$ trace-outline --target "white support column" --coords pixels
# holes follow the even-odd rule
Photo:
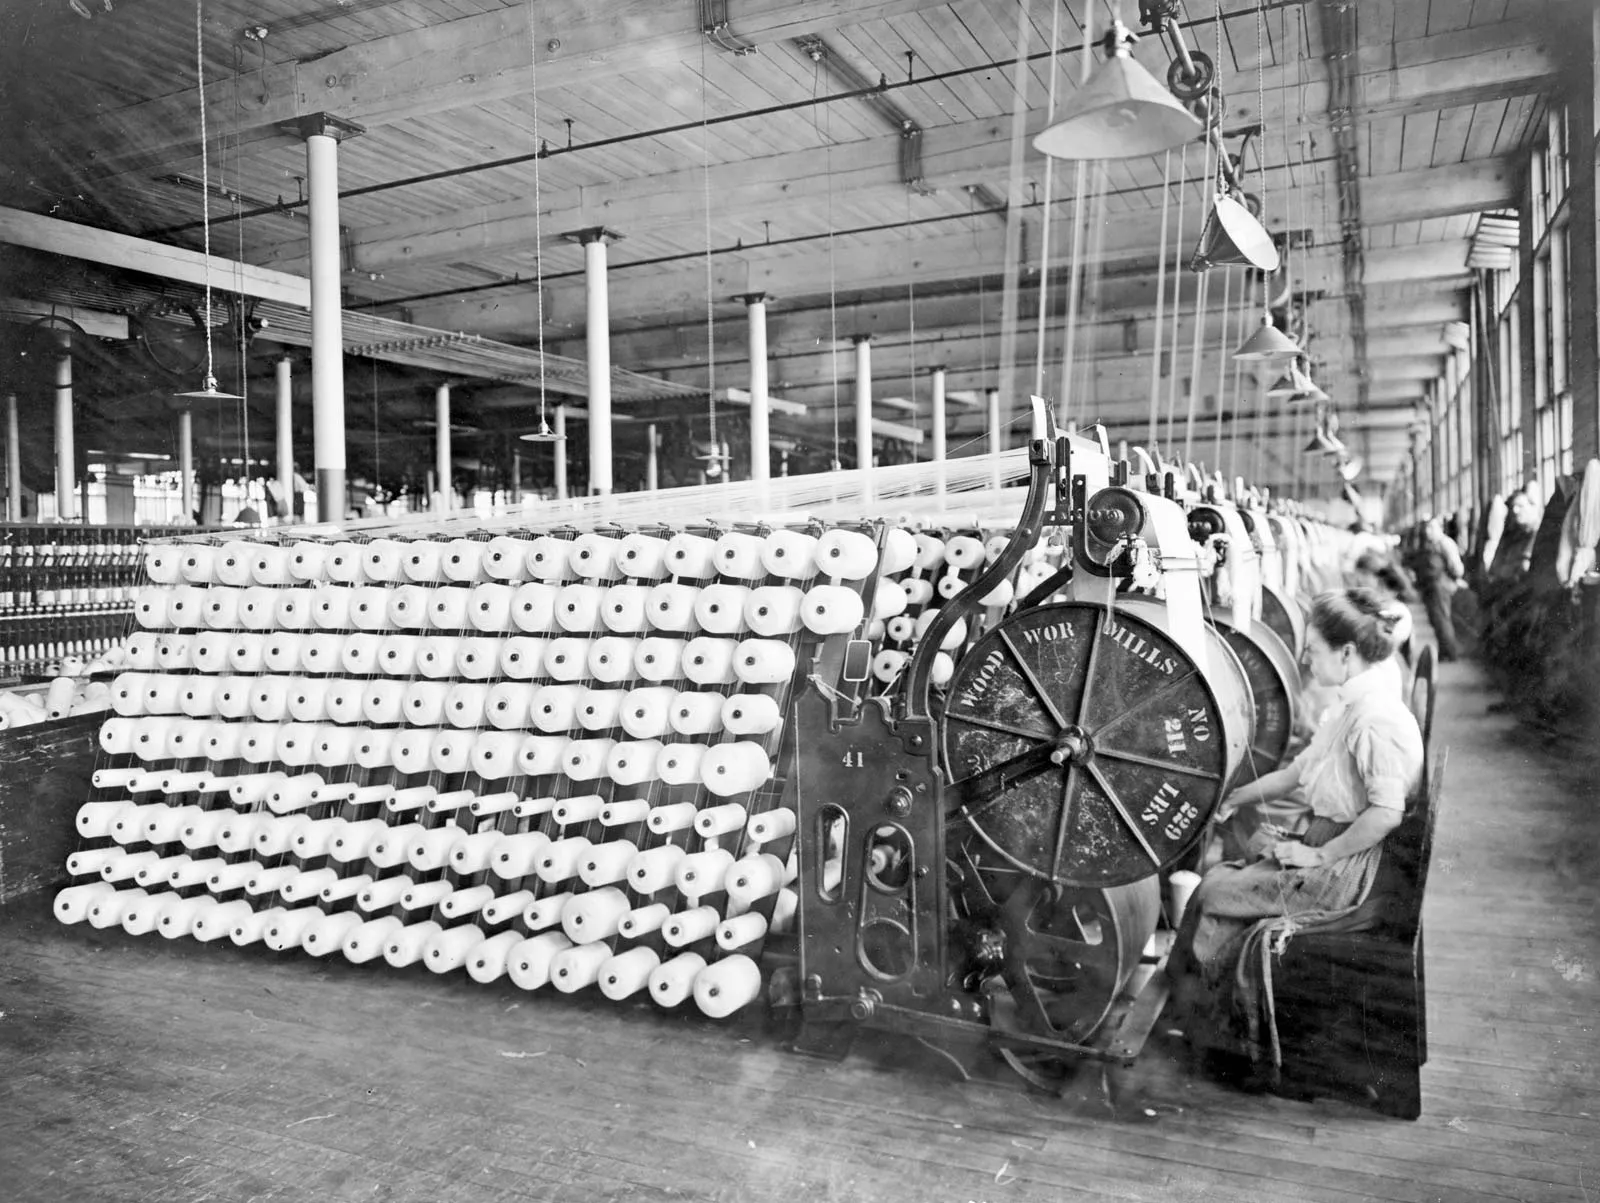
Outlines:
[[[935,475],[938,493],[943,496],[946,486],[946,475],[945,464],[947,453],[946,441],[947,437],[946,395],[947,380],[945,367],[937,367],[932,371],[931,455],[936,468]]]
[[[986,391],[988,418],[988,450],[991,455],[998,455],[1003,449],[1003,434],[1001,422],[1000,389],[991,388]],[[997,464],[994,468],[992,482],[995,489],[1000,489],[1002,482],[1001,470]]]
[[[656,423],[649,423],[646,429],[647,446],[645,472],[645,489],[652,492],[659,490],[659,465],[658,454],[659,450],[658,429]]]
[[[55,363],[55,399],[54,418],[56,461],[55,483],[57,516],[65,521],[78,517],[76,489],[71,331],[60,330],[55,333],[60,351]]]
[[[340,140],[364,132],[364,128],[323,112],[302,117],[286,126],[306,141],[309,221],[313,427],[315,480],[319,521],[342,522],[347,508],[345,414],[337,148]]]
[[[511,475],[509,497],[512,504],[520,504],[522,500],[522,470],[521,449],[519,443],[513,443],[511,447]]]
[[[765,483],[770,477],[769,384],[765,293],[751,293],[742,296],[747,306],[749,359],[750,363],[750,432],[751,480]]]
[[[435,392],[436,412],[436,449],[435,470],[437,493],[434,509],[440,513],[449,513],[454,507],[451,425],[451,403],[450,384],[445,382],[438,385]]]
[[[611,364],[609,342],[609,308],[607,274],[607,244],[620,235],[603,227],[591,227],[566,234],[569,240],[578,242],[584,247],[587,308],[586,342],[588,378],[589,492],[594,495],[609,495],[614,489],[611,390]]]
[[[554,455],[553,462],[553,480],[556,500],[566,500],[568,495],[567,411],[565,405],[557,405],[554,410],[553,431],[557,437],[552,446]]]
[[[9,392],[6,398],[6,457],[5,462],[6,504],[5,513],[7,522],[18,522],[22,520],[21,498],[20,433],[17,395]]]
[[[862,501],[870,504],[873,498],[873,437],[871,345],[871,335],[855,335],[853,339],[855,346],[855,416],[857,464],[862,471],[863,490]]]
[[[177,434],[182,514],[181,521],[186,524],[193,521],[196,508],[195,479],[193,452],[193,410],[186,405],[177,414]]]
[[[279,489],[287,510],[282,521],[289,523],[294,522],[295,483],[292,420],[292,364],[289,356],[284,355],[275,364],[276,402],[276,453]]]

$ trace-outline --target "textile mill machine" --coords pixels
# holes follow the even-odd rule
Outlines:
[[[798,1049],[839,1054],[863,1027],[906,1032],[930,1044],[986,1042],[1030,1081],[1077,1057],[1130,1063],[1159,1015],[1162,876],[1187,862],[1215,806],[1235,783],[1276,765],[1292,735],[1303,624],[1298,596],[1333,549],[1327,534],[1285,512],[1226,500],[1218,483],[1150,463],[1136,477],[1099,442],[1046,432],[1040,415],[1028,450],[947,467],[987,486],[996,472],[1026,473],[1027,489],[1003,494],[1004,525],[884,488],[898,470],[879,471],[877,504],[922,518],[837,520],[815,499],[761,522],[673,521],[669,493],[629,510],[616,499],[590,523],[503,518],[498,528],[285,532],[280,539],[152,543],[94,780],[56,912],[66,922],[452,971],[483,981],[685,1005],[720,1018],[765,999],[798,1015]],[[831,478],[837,509],[862,511]],[[719,495],[692,489],[702,513]]]

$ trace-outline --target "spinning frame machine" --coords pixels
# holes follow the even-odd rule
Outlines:
[[[527,529],[462,539],[294,537],[252,544],[196,540],[147,548],[148,574],[103,750],[57,916],[104,926],[468,972],[478,981],[639,996],[724,1017],[762,997],[799,1011],[797,1048],[841,1055],[861,1027],[902,1030],[937,1048],[977,1037],[1038,1085],[1068,1059],[1134,1060],[1165,999],[1148,952],[1161,915],[1161,875],[1186,860],[1223,795],[1281,759],[1297,698],[1301,580],[1315,580],[1337,548],[1329,529],[1223,498],[1220,486],[1165,467],[1133,477],[1098,444],[1070,435],[1033,439],[1021,512],[1009,533],[879,521]]]

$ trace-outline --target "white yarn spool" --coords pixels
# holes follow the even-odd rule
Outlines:
[[[408,542],[403,546],[401,558],[402,574],[405,580],[418,584],[433,584],[439,581],[442,575],[442,562],[446,545],[435,541],[420,539]]]
[[[742,683],[755,685],[787,682],[794,676],[796,659],[792,645],[778,640],[766,639],[746,639],[738,645],[733,666],[736,677]]]
[[[151,804],[149,812],[143,816],[143,840],[151,845],[162,845],[176,842],[183,826],[190,816],[185,814],[186,810],[198,811],[200,808],[177,807],[167,804]]]
[[[362,705],[364,681],[347,678],[329,678],[326,683],[324,702],[328,718],[337,724],[357,724],[366,721]]]
[[[931,601],[934,595],[934,586],[932,581],[925,578],[908,578],[900,582],[909,607],[921,607]]]
[[[166,733],[168,720],[153,716],[128,719],[116,718],[108,719],[102,730],[102,741],[106,736],[106,727],[126,733],[127,746],[121,750],[131,752],[146,764],[168,758]]]
[[[408,690],[424,683],[412,683],[390,678],[374,678],[364,683],[362,694],[362,711],[367,722],[380,727],[408,721],[409,717],[407,706]]]
[[[160,637],[152,631],[135,631],[128,636],[123,645],[125,667],[134,671],[153,671],[156,667],[156,651]],[[215,636],[226,647],[227,636],[222,634]],[[197,636],[197,645],[201,637]],[[216,671],[214,668],[205,671]]]
[[[603,995],[613,1001],[621,1001],[648,987],[650,974],[660,963],[660,956],[648,946],[639,946],[608,957],[599,967],[597,981]]]
[[[517,765],[521,772],[530,776],[546,776],[561,772],[569,740],[561,736],[531,735],[523,738],[518,749]]]
[[[59,922],[70,924],[86,921],[92,906],[105,902],[116,892],[115,886],[103,881],[68,887],[57,894],[53,903],[53,912]]]
[[[145,571],[150,580],[159,584],[173,584],[179,580],[184,557],[184,549],[172,545],[153,544],[145,546],[143,554]]]
[[[121,922],[123,929],[131,935],[143,935],[154,931],[159,920],[162,909],[178,897],[169,890],[152,890],[142,899],[135,902],[124,910]]]
[[[714,545],[713,560],[718,573],[723,577],[738,580],[753,580],[762,578],[767,572],[763,562],[763,554],[766,542],[763,536],[730,530],[717,538]]]
[[[238,624],[247,630],[258,631],[269,631],[275,627],[277,618],[277,600],[279,591],[269,586],[254,585],[244,589],[240,595],[238,610]]]
[[[910,570],[916,562],[919,550],[917,535],[903,528],[891,527],[885,533],[880,574],[884,577],[896,577]]]
[[[588,672],[588,660],[590,640],[568,636],[550,640],[546,649],[544,663],[544,673],[557,682],[573,682],[583,679]]]
[[[758,742],[738,741],[714,746],[706,751],[701,766],[701,779],[710,792],[720,797],[729,797],[758,788],[771,778],[772,772],[771,764],[766,752]]]
[[[194,668],[203,673],[216,674],[226,672],[228,668],[228,654],[232,639],[232,632],[205,630],[194,635],[190,644],[190,659]],[[126,661],[130,668],[146,670],[156,666],[155,655],[159,642],[151,642],[149,662],[144,662],[142,656],[136,663],[135,656],[129,655]],[[136,633],[135,638],[149,633]]]
[[[968,535],[956,535],[946,542],[944,549],[944,563],[957,571],[967,571],[981,566],[986,560],[984,544],[978,539]]]
[[[460,583],[473,583],[485,578],[484,565],[488,544],[472,539],[454,539],[446,546],[441,565],[445,579]]]
[[[430,587],[406,583],[392,590],[387,599],[387,627],[404,630],[421,630],[430,626],[430,615],[436,591]],[[453,625],[458,627],[465,626],[466,591],[461,589],[459,599],[461,620]]]
[[[398,732],[390,729],[363,729],[358,734],[354,752],[355,762],[358,766],[370,770],[393,764],[393,746]]]
[[[264,676],[254,680],[250,694],[250,710],[253,716],[261,721],[274,723],[282,721],[287,713],[287,697],[290,685],[288,677]]]
[[[314,588],[311,603],[313,625],[324,631],[347,630],[352,627],[350,614],[354,590],[347,585],[325,584]]]
[[[297,877],[287,880],[280,888],[279,892],[286,901],[294,903],[305,902],[319,898],[323,889],[339,879],[336,870],[325,868],[316,871],[300,873]]]
[[[593,640],[589,645],[587,657],[588,674],[596,680],[611,684],[621,683],[636,679],[635,657],[640,640],[616,635],[606,635]]]
[[[418,671],[418,657],[422,640],[416,635],[392,634],[381,637],[376,649],[376,667],[387,676],[401,678],[412,678]],[[375,636],[351,636],[361,641]]]
[[[216,843],[219,850],[230,855],[237,855],[253,848],[256,828],[270,817],[263,814],[251,813],[237,815],[226,820],[217,830]],[[243,885],[243,880],[231,884]]]
[[[360,585],[351,589],[348,619],[351,628],[364,631],[384,631],[390,628],[389,612],[391,593],[388,587],[375,585]]]
[[[248,902],[241,899],[221,904],[197,917],[191,934],[199,941],[207,943],[226,937],[249,915],[254,913]]]
[[[175,895],[161,908],[157,917],[156,928],[164,938],[175,939],[192,934],[195,923],[201,916],[219,905],[216,899],[206,895],[187,898]]]
[[[657,775],[666,784],[676,786],[699,784],[701,768],[706,752],[706,745],[684,743],[664,745],[657,763]]]
[[[944,541],[936,536],[923,532],[914,536],[917,546],[916,556],[911,566],[913,571],[927,572],[944,563],[945,545]]]
[[[916,630],[915,620],[906,615],[901,615],[888,620],[885,632],[888,638],[897,642],[906,642],[915,638]]]
[[[952,600],[965,590],[968,582],[955,573],[951,572],[938,579],[935,587],[937,595],[943,600]]]
[[[534,990],[545,986],[550,980],[551,964],[555,956],[571,947],[571,943],[562,931],[544,933],[522,941],[513,947],[507,957],[507,974],[513,983],[523,990]]]
[[[575,729],[579,705],[587,691],[586,687],[575,685],[548,685],[539,688],[533,698],[530,709],[531,720],[535,729],[548,734],[557,734]]]
[[[749,840],[757,845],[787,838],[793,835],[796,829],[797,819],[795,812],[787,807],[780,807],[750,816],[746,829]]]
[[[713,936],[722,916],[716,908],[709,906],[698,906],[674,914],[662,927],[662,936],[667,945],[674,948],[681,948]]]
[[[893,581],[880,579],[877,583],[872,611],[874,619],[886,620],[904,612],[910,604],[907,592],[903,587]]]
[[[551,982],[562,993],[572,993],[595,983],[601,967],[612,955],[608,944],[583,944],[561,951],[553,959],[551,965]]]
[[[463,586],[438,586],[428,590],[425,611],[427,625],[436,630],[455,631],[469,628],[470,621],[471,590]],[[391,608],[391,616],[396,617],[398,626],[422,625],[400,621]]]
[[[1169,921],[1175,929],[1181,921],[1196,890],[1200,883],[1200,876],[1189,870],[1177,870],[1171,874],[1168,880],[1169,909],[1168,913]]]
[[[499,730],[521,730],[531,723],[532,708],[538,689],[531,684],[514,681],[501,681],[487,688],[484,701],[484,713],[487,724]]]
[[[261,911],[253,911],[239,916],[228,934],[232,943],[241,948],[261,940],[267,927],[282,915],[286,913],[285,908],[274,907]]]
[[[389,825],[379,817],[347,823],[341,830],[336,832],[329,845],[329,857],[341,863],[352,863],[366,857],[372,846],[377,840],[388,834]]]
[[[605,805],[598,816],[601,823],[607,827],[624,826],[644,821],[650,812],[650,802],[645,798],[615,800]]]
[[[484,555],[483,566],[486,573],[496,581],[511,581],[523,579],[527,572],[527,555],[534,545],[528,540],[521,540],[506,536],[496,536],[487,543]]]
[[[721,847],[688,854],[679,862],[674,875],[674,882],[679,892],[690,898],[697,898],[722,890],[728,871],[735,861],[732,853]]]
[[[420,637],[410,636],[418,639],[416,654],[416,672],[421,676],[433,681],[456,676],[456,662],[463,637],[455,635],[425,635]]]
[[[573,578],[574,574],[570,568],[571,542],[552,536],[542,536],[535,539],[527,557],[527,568],[535,579],[551,583],[559,583]]]
[[[895,682],[905,670],[910,658],[907,653],[894,649],[883,649],[877,653],[872,662],[872,674],[874,679],[886,684]]]
[[[735,863],[726,877],[725,888],[730,901],[742,907],[749,907],[758,900],[774,894],[789,881],[786,864],[776,856],[766,853],[758,853],[743,858]]]
[[[510,633],[518,629],[513,619],[513,607],[516,591],[512,586],[502,583],[490,582],[474,586],[470,591],[467,610],[468,620],[474,629],[486,633],[503,634]]]
[[[613,781],[625,786],[634,786],[655,779],[663,744],[655,740],[617,741],[607,754],[605,772]]]
[[[470,977],[480,984],[489,984],[506,975],[509,959],[513,949],[526,939],[520,931],[505,931],[482,941],[471,950],[465,962],[465,966]]]
[[[203,612],[204,624],[212,630],[231,630],[241,625],[239,615],[242,593],[240,589],[221,586],[212,586],[207,589]]]
[[[677,681],[682,677],[681,661],[687,643],[683,640],[654,636],[640,639],[635,650],[634,662],[640,678],[655,682]]]
[[[390,757],[396,769],[403,774],[425,773],[432,768],[431,750],[438,732],[431,728],[408,728],[396,732],[390,750]]]
[[[734,662],[739,645],[735,639],[700,636],[689,641],[684,651],[682,667],[685,676],[696,684],[712,686],[732,683],[735,679]]]
[[[153,630],[168,629],[171,625],[167,608],[168,590],[159,586],[147,586],[139,591],[135,600],[134,610],[136,620],[141,627]]]
[[[120,925],[126,912],[146,901],[149,896],[145,889],[136,888],[125,890],[114,890],[108,895],[101,895],[91,901],[86,916],[91,926],[97,929],[104,929]]]
[[[764,541],[762,551],[762,565],[768,574],[791,580],[808,580],[816,574],[818,538],[807,533],[788,530],[777,530],[768,535]]]
[[[573,739],[568,741],[562,755],[561,770],[567,778],[577,781],[588,781],[595,780],[605,775],[607,759],[617,742],[609,739]]]
[[[650,831],[655,834],[665,834],[691,828],[697,813],[697,808],[693,802],[686,801],[655,806],[648,814],[647,825]]]
[[[251,764],[259,765],[268,764],[277,758],[277,724],[265,722],[246,722],[241,725],[241,741],[239,751],[241,759]]]
[[[624,573],[617,560],[621,551],[621,540],[594,532],[578,535],[573,543],[570,558],[571,568],[576,575],[587,580],[607,581],[619,579]]]
[[[616,634],[635,635],[647,628],[647,604],[650,590],[648,586],[633,584],[610,585],[605,589],[600,609],[600,618],[607,630]]]
[[[738,831],[744,827],[747,815],[745,806],[737,803],[727,803],[708,807],[699,811],[696,817],[694,827],[696,834],[705,839],[712,839]]]
[[[572,891],[562,891],[533,901],[524,910],[522,922],[532,930],[539,931],[559,925],[564,911],[575,896]]]
[[[452,894],[454,888],[448,881],[442,880],[416,882],[400,899],[400,906],[406,911],[420,911],[433,908]]]
[[[635,939],[659,930],[672,914],[671,908],[663,903],[651,903],[632,910],[622,920],[619,925],[619,934],[630,939]]]
[[[953,658],[947,653],[941,651],[935,655],[930,672],[930,681],[935,686],[947,685],[953,676],[954,666]]]
[[[265,635],[263,645],[263,666],[265,671],[273,673],[292,673],[299,667],[304,636],[296,632],[276,631]]]
[[[183,760],[204,758],[211,725],[210,721],[187,718],[170,718],[166,720],[166,740],[165,755],[173,759]],[[162,719],[146,719],[159,725]]]
[[[304,930],[301,937],[301,948],[312,956],[326,956],[343,949],[345,943],[363,923],[361,916],[354,912],[338,912],[313,919]]]
[[[745,608],[751,589],[742,585],[714,583],[701,588],[695,600],[695,618],[701,629],[711,635],[735,635],[745,630]]]
[[[617,562],[624,576],[638,580],[655,580],[667,575],[666,560],[669,545],[667,539],[636,532],[623,537],[617,555]]]
[[[497,675],[500,661],[500,641],[494,638],[478,636],[461,638],[456,655],[456,669],[460,675],[471,680],[488,680]]]
[[[170,588],[167,593],[168,626],[188,629],[203,626],[207,599],[207,589],[191,584],[182,584]]]
[[[286,630],[306,630],[315,627],[313,611],[314,594],[308,589],[287,588],[278,591],[275,616],[277,625]]]
[[[621,703],[616,714],[616,720],[627,734],[634,739],[652,739],[665,733],[669,729],[674,703],[678,692],[668,686],[649,686],[629,690],[622,694]]]
[[[404,927],[403,921],[393,916],[385,916],[365,921],[348,933],[341,948],[344,955],[351,963],[362,964],[377,958],[388,944]]]
[[[868,576],[878,564],[878,550],[871,535],[836,527],[826,532],[819,538],[816,557],[819,572],[834,579],[861,580]]]
[[[504,837],[501,832],[491,828],[465,837],[454,845],[451,853],[450,866],[453,871],[463,874],[474,874],[487,870],[496,849]]]
[[[289,570],[290,574],[294,579],[304,582],[316,582],[326,578],[326,566],[330,551],[329,545],[310,541],[297,541],[290,547]]]
[[[194,637],[190,634],[168,633],[161,636],[157,641],[156,650],[157,667],[163,671],[177,672],[191,668],[191,650]]]
[[[475,732],[447,729],[436,734],[430,748],[431,767],[447,775],[467,772],[471,767],[476,738]]]
[[[514,680],[528,680],[544,674],[544,665],[550,640],[524,636],[515,636],[502,643],[499,660],[500,668],[503,675]]]
[[[761,997],[761,974],[756,962],[744,954],[733,954],[713,963],[696,975],[693,987],[695,1003],[701,1012],[711,1018],[718,1019],[726,1017]]]
[[[590,732],[602,732],[616,727],[623,702],[628,691],[617,689],[583,688],[576,709],[576,717],[580,728]]]
[[[222,545],[217,555],[213,557],[213,569],[218,581],[227,586],[242,587],[253,584],[252,567],[258,545],[240,541],[231,541]]]
[[[706,967],[705,958],[694,952],[683,952],[661,963],[651,972],[649,980],[649,995],[658,1005],[669,1008],[680,1005],[692,995],[695,979]]]
[[[863,602],[859,593],[847,587],[831,585],[816,585],[807,591],[802,607],[802,620],[807,629],[813,633],[824,636],[849,632],[860,626],[865,615]]]
[[[960,646],[966,636],[966,627],[965,620],[957,620],[942,638],[940,646],[942,650],[950,651]],[[914,624],[914,634],[916,639],[921,639],[939,614],[937,610],[928,610],[919,615]]]
[[[991,563],[1004,553],[1010,542],[1010,536],[1003,534],[995,534],[987,537],[984,541],[984,553],[986,563]]]
[[[155,674],[126,672],[118,675],[112,682],[112,709],[115,714],[125,717],[134,717],[146,713],[148,696]]]
[[[793,633],[801,628],[805,592],[796,586],[762,586],[750,590],[745,602],[744,618],[749,629],[759,636],[769,638]]]
[[[671,729],[678,734],[687,735],[711,734],[721,730],[723,725],[722,715],[724,700],[722,695],[712,692],[687,691],[673,694],[668,711]]]
[[[133,809],[134,804],[126,801],[103,801],[85,803],[76,811],[75,826],[78,834],[85,839],[103,838],[110,835],[113,825],[119,816]],[[107,770],[100,770],[95,773],[97,778]],[[97,780],[96,786],[102,788]]]
[[[673,582],[662,582],[651,587],[647,597],[647,615],[650,625],[658,630],[680,633],[693,633],[699,630],[699,622],[695,612],[695,604],[699,594],[699,587]]]
[[[465,682],[450,686],[443,708],[445,720],[453,727],[460,729],[476,729],[484,724],[486,716],[486,706],[490,687],[479,683]]]
[[[669,539],[665,562],[669,575],[691,579],[705,579],[715,574],[715,543],[713,539],[687,532],[680,532]]]
[[[421,959],[430,971],[437,973],[449,972],[462,967],[471,953],[484,942],[484,932],[476,925],[468,924],[457,927],[448,928],[432,936],[425,946]]]
[[[547,847],[552,841],[542,832],[536,830],[524,833],[501,835],[490,854],[489,869],[497,876],[505,880],[512,880],[524,877],[534,872]]]
[[[595,584],[586,582],[575,582],[561,587],[557,594],[554,607],[554,615],[560,630],[582,635],[587,635],[601,626],[601,609],[607,590]]]
[[[409,547],[391,539],[378,538],[368,543],[361,550],[361,568],[366,579],[374,582],[395,583],[405,580],[405,563],[409,553]]]
[[[606,885],[575,897],[564,910],[562,916],[562,930],[576,944],[587,944],[609,939],[616,934],[621,920],[633,907],[624,891],[613,886]]]
[[[401,898],[412,890],[416,884],[409,875],[402,874],[397,876],[382,878],[374,882],[359,895],[357,905],[362,909],[368,911],[387,909],[398,904]],[[374,865],[384,869],[405,863],[405,858],[397,843],[381,841],[375,843],[372,858]]]
[[[390,936],[383,950],[383,955],[387,964],[394,968],[402,968],[420,960],[429,941],[443,930],[441,924],[431,921],[406,925]]]

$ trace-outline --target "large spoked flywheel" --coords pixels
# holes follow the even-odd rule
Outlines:
[[[1276,769],[1282,762],[1293,734],[1295,713],[1301,686],[1300,673],[1292,655],[1275,632],[1264,621],[1254,621],[1246,630],[1234,625],[1225,615],[1217,614],[1214,622],[1239,660],[1250,685],[1255,706],[1255,723],[1251,736],[1249,751],[1234,782],[1235,786],[1246,784]]]
[[[1159,605],[1107,608],[1080,601],[1031,608],[1010,616],[981,638],[963,657],[947,690],[942,727],[943,760],[951,780],[952,824],[964,823],[1007,864],[1049,882],[1100,888],[1133,882],[1169,867],[1195,842],[1245,751],[1250,729],[1248,688],[1192,659],[1169,633]]]

